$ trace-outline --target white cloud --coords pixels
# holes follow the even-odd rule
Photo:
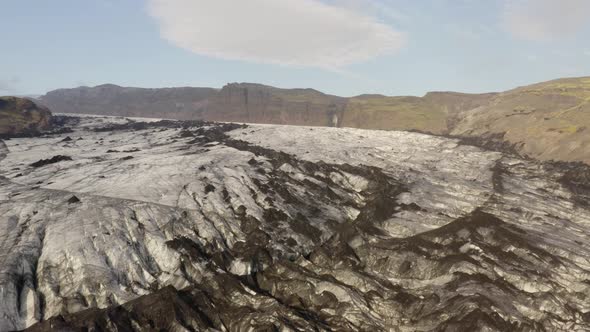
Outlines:
[[[520,39],[536,41],[543,41],[552,40],[575,34],[588,25],[588,14],[590,11],[590,0],[506,0],[504,11],[504,24],[508,31],[514,36]]]
[[[585,50],[583,53],[585,54],[583,55],[590,56],[590,49],[589,50]]]
[[[347,8],[356,12],[361,12],[374,17],[380,17],[391,21],[400,22],[407,22],[412,19],[400,10],[400,7],[382,0],[322,0],[324,3],[346,8]]]
[[[304,67],[318,67],[335,70],[351,64],[365,61],[380,55],[392,54],[403,47],[405,38],[403,34],[373,17],[345,6],[324,3],[317,0],[157,0],[149,0],[148,11],[158,22],[162,37],[177,46],[199,54],[218,58]]]

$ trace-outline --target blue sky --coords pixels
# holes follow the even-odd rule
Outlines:
[[[345,96],[372,93],[391,95],[423,95],[426,91],[447,90],[470,92],[499,91],[530,83],[561,77],[590,75],[590,21],[585,17],[590,10],[589,0],[225,0],[2,0],[2,19],[0,23],[0,95],[17,94],[40,94],[53,89],[108,83],[139,87],[201,86],[220,87],[229,82],[254,82],[289,88],[310,87],[329,93]]]

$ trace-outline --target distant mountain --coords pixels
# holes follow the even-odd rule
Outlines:
[[[346,98],[328,95],[312,89],[281,89],[258,84],[244,83],[233,83],[225,86],[210,99],[209,107],[203,115],[205,120],[232,121],[258,123],[322,126],[340,126],[340,117],[345,108],[347,102]]]
[[[220,90],[209,88],[175,88],[153,89],[129,88],[109,84],[91,88],[87,87],[55,90],[40,97],[40,101],[57,112],[183,119],[200,119],[217,121],[322,126],[347,127],[390,130],[410,130],[475,139],[490,147],[510,148],[518,154],[546,160],[551,159],[590,162],[590,108],[590,77],[561,79],[532,85],[500,93],[470,94],[451,92],[429,92],[424,97],[403,96],[363,95],[347,98],[330,95],[311,89],[283,89],[252,83],[229,83]]]
[[[449,131],[447,120],[453,114],[485,104],[495,94],[466,94],[451,92],[432,92],[422,97],[390,97],[379,95],[365,95],[349,98],[328,95],[312,89],[281,89],[255,84],[241,83],[243,84],[229,84],[211,98],[208,109],[203,113],[203,118],[209,120],[298,125],[348,127],[370,129],[401,130],[418,130],[441,134]]]
[[[94,87],[80,87],[72,89],[60,89],[52,91],[39,98],[40,102],[47,106],[55,112],[112,115],[138,117],[150,117],[184,119],[193,119],[207,107],[208,99],[218,90],[211,88],[198,88],[188,87],[152,89],[128,87],[122,87],[111,84],[107,84]]]
[[[0,135],[10,135],[37,132],[48,129],[51,124],[51,112],[46,108],[38,105],[34,102],[27,99],[15,97],[0,97]]]
[[[362,95],[357,97],[347,98],[330,95],[311,89],[283,89],[252,83],[231,83],[218,90],[210,88],[173,88],[151,89],[122,87],[110,84],[96,86],[54,90],[39,98],[41,102],[56,112],[182,119],[200,119],[220,121],[320,126],[354,127],[370,129],[420,130],[441,134],[448,131],[447,120],[451,114],[479,106],[487,102],[494,94],[466,94],[451,92],[432,92],[423,97],[389,97],[378,95]]]

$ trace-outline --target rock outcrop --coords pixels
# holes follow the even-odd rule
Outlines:
[[[577,163],[543,163],[463,144],[460,140],[409,132],[268,125],[246,125],[168,121],[138,122],[115,118],[81,118],[71,133],[44,137],[13,139],[0,144],[0,329],[124,331],[240,331],[263,330],[306,331],[580,331],[590,330],[590,207],[588,203],[590,167]],[[72,157],[38,167],[29,165],[59,155]]]
[[[51,112],[46,108],[38,105],[34,102],[28,99],[13,97],[0,97],[0,135],[6,136],[34,134],[50,129],[51,125]]]

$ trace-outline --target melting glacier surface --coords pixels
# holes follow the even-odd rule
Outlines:
[[[590,331],[590,210],[586,196],[590,191],[590,173],[585,166],[541,163],[461,144],[457,140],[415,133],[353,129],[129,119],[110,117],[70,117],[63,121],[73,132],[0,141],[0,330],[97,330],[244,331],[259,330],[310,331],[324,330],[393,331]]]

